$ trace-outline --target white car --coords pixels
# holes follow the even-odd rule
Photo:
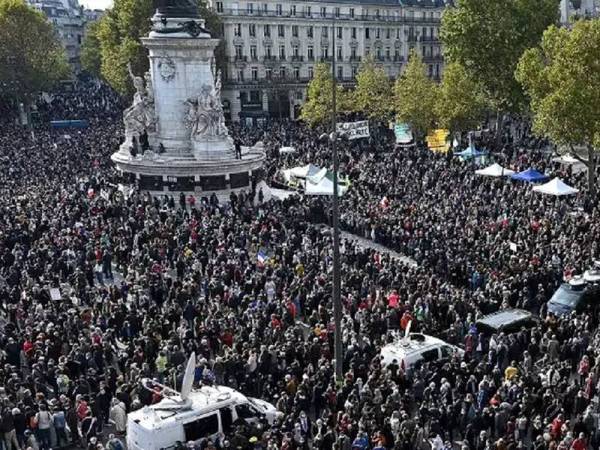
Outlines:
[[[387,366],[395,362],[403,371],[410,370],[417,362],[428,362],[445,359],[450,359],[455,355],[462,359],[464,352],[461,348],[457,347],[437,338],[419,333],[408,333],[408,335],[391,343],[384,346],[380,352],[382,366]]]

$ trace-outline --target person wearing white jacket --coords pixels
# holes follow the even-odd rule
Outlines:
[[[116,433],[120,434],[124,434],[126,431],[127,415],[126,408],[125,404],[116,398],[113,398],[111,407],[109,413],[109,422],[115,425]]]

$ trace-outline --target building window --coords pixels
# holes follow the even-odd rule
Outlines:
[[[314,75],[313,68],[314,67],[310,66],[308,68],[308,78],[311,79],[312,79]]]
[[[390,47],[386,47],[385,52],[385,56],[387,60],[390,60],[391,58],[391,51]]]
[[[381,29],[380,28],[376,28],[376,39],[380,39],[380,38],[381,32],[380,34]]]
[[[300,70],[297,66],[295,69],[294,67],[294,77],[297,81],[300,77]]]
[[[356,60],[357,59],[356,48],[352,47],[351,50],[351,55],[350,59],[352,60]]]
[[[357,74],[357,67],[352,67],[352,74],[353,78],[355,78]]]
[[[256,67],[252,67],[251,72],[253,82],[258,80],[258,68]]]
[[[367,58],[370,54],[370,47],[365,47],[365,55]]]
[[[365,39],[370,39],[370,30],[367,26],[365,29]]]
[[[296,14],[297,10],[296,5],[292,5],[290,9],[290,12],[292,16],[296,16]]]
[[[382,56],[381,48],[377,47],[379,48],[376,48],[376,57],[378,60],[382,60],[383,59]]]
[[[286,77],[286,71],[285,67],[281,67],[279,72],[279,76],[281,79],[285,79]]]
[[[349,11],[350,18],[354,18],[355,16],[355,10],[354,8],[350,8]]]
[[[338,39],[342,39],[342,27],[337,27],[337,37]]]
[[[278,25],[278,36],[281,37],[285,37],[285,30],[284,25]]]
[[[294,46],[292,50],[293,50],[293,57],[298,58],[299,56],[299,48],[298,46]]]
[[[282,14],[282,6],[281,4],[277,4],[276,7],[276,14],[279,16],[283,15]]]
[[[237,77],[238,81],[244,82],[244,73],[242,69],[239,69],[237,73]]]
[[[328,38],[328,28],[329,27],[325,26],[323,27],[322,28],[322,37],[324,38]]]
[[[298,35],[298,25],[292,25],[292,36],[294,37],[298,37],[299,33]]]
[[[327,16],[327,8],[325,7],[321,7],[320,13],[322,18]]]
[[[242,57],[242,46],[236,45],[235,48],[235,55],[236,59],[241,59]]]
[[[386,30],[386,39],[390,39],[391,37],[391,30],[392,29],[388,28]]]
[[[377,9],[375,11],[375,17],[378,18],[380,17],[380,11],[381,10]]]
[[[249,24],[249,35],[252,37],[256,37],[256,25],[254,24]]]
[[[223,2],[216,2],[216,9],[218,13],[222,13],[223,11]]]
[[[425,57],[426,55],[426,49],[423,45],[423,47],[421,47],[422,53],[422,57]]]
[[[313,26],[309,26],[307,29],[307,37],[309,38],[313,38],[314,34],[314,30]]]
[[[352,39],[356,39],[356,35],[357,35],[356,31],[356,27],[352,27],[351,30],[351,37]]]
[[[264,3],[263,3],[262,8],[264,13],[265,11],[265,14],[268,10],[268,4]]]
[[[238,37],[241,36],[242,32],[241,31],[241,23],[240,25],[239,23],[234,25],[234,36]]]
[[[329,57],[328,52],[328,47],[322,47],[322,57],[326,59]]]
[[[306,16],[310,17],[312,16],[311,7],[312,6],[306,6],[305,9],[306,13],[305,11]]]
[[[429,65],[428,67],[429,77],[432,77],[433,75],[433,65]]]
[[[342,47],[337,47],[337,51],[336,56],[337,60],[341,61],[343,58]]]
[[[250,46],[250,56],[252,60],[256,60],[257,58],[257,48],[255,45],[251,45],[253,46]]]
[[[270,37],[271,35],[270,29],[270,25],[269,24],[265,24],[264,27],[264,36],[266,37]]]
[[[343,67],[339,66],[337,68],[337,78],[339,79],[343,79]]]
[[[247,6],[247,10],[248,14],[253,14],[253,5],[254,7],[253,3],[248,3]]]
[[[307,50],[307,56],[308,60],[312,61],[314,58],[314,51],[313,46],[309,46]]]
[[[285,45],[280,45],[279,48],[279,58],[283,60],[285,60],[286,56],[285,55]]]
[[[396,39],[400,39],[400,31],[402,30],[398,29],[396,31]]]
[[[335,7],[334,10],[335,17],[338,18],[340,17],[340,9],[339,7]]]
[[[272,50],[270,46],[266,46],[265,49],[265,54],[267,59],[271,59],[272,57]]]
[[[267,80],[271,80],[272,78],[272,69],[270,68],[266,68],[265,71],[265,77]]]

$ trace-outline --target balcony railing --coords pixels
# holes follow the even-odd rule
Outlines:
[[[319,12],[313,12],[310,14],[302,12],[298,12],[294,15],[287,11],[278,12],[273,10],[258,10],[250,12],[242,9],[226,8],[218,15],[226,16],[249,17],[267,17],[271,18],[275,17],[288,18],[312,18],[316,20],[329,20],[335,19],[341,21],[348,21],[387,22],[400,24],[429,23],[439,23],[441,18],[431,17],[404,17],[393,15],[384,16],[368,15],[357,15],[328,13],[323,15]],[[425,8],[429,11],[432,8]]]

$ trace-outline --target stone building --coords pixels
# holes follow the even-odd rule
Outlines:
[[[443,0],[374,0],[358,1],[338,0],[316,1],[268,0],[212,0],[211,6],[220,16],[222,20],[227,59],[223,96],[226,115],[230,120],[259,121],[269,117],[297,117],[301,105],[305,99],[307,85],[313,74],[315,64],[321,61],[330,62],[335,53],[337,78],[341,83],[352,84],[362,59],[371,54],[383,66],[390,77],[395,78],[402,72],[411,48],[421,54],[433,79],[439,79],[444,68],[439,37],[440,17],[445,5]]]

